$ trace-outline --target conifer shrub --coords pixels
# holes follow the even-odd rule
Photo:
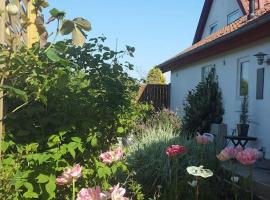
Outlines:
[[[184,115],[182,121],[182,132],[190,136],[194,136],[197,132],[202,133],[210,131],[211,124],[215,123],[219,124],[223,121],[223,117],[224,111],[222,100],[222,94],[218,82],[218,77],[216,76],[215,69],[211,70],[207,78],[199,83],[196,88],[190,91],[187,96],[184,105]]]
[[[147,84],[165,84],[166,82],[166,80],[162,72],[159,68],[155,67],[151,69],[148,74],[146,81]]]

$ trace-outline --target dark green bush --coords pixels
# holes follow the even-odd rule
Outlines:
[[[210,131],[211,124],[215,123],[220,124],[223,120],[223,116],[224,112],[222,100],[222,94],[220,90],[217,77],[215,74],[214,68],[209,74],[207,78],[199,83],[196,88],[190,91],[187,96],[184,105],[184,114],[182,120],[182,132],[188,135],[195,136],[196,132],[203,133]]]
[[[133,116],[138,114],[135,108],[135,97],[138,87],[136,80],[130,77],[126,71],[133,68],[132,64],[126,63],[122,63],[119,57],[127,53],[132,54],[130,50],[118,52],[114,52],[102,44],[105,38],[92,39],[81,48],[73,46],[68,42],[59,42],[54,45],[46,52],[37,46],[35,46],[30,49],[22,48],[11,56],[8,68],[9,75],[6,80],[5,84],[20,91],[24,94],[24,99],[19,99],[10,93],[7,99],[7,113],[9,113],[5,120],[7,134],[11,133],[15,135],[16,142],[23,143],[31,142],[35,141],[41,144],[51,135],[60,131],[67,131],[74,135],[82,136],[87,136],[91,135],[96,137],[99,145],[106,147],[119,136],[124,135],[133,122]],[[12,111],[21,105],[24,105],[15,112]]]

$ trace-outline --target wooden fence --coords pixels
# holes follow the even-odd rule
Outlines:
[[[164,108],[169,108],[170,104],[170,83],[169,85],[155,84],[146,84],[148,85],[143,85],[140,87],[139,96],[139,102],[147,103],[151,103],[154,107],[156,110],[160,110]]]

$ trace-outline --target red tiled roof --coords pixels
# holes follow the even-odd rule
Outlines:
[[[196,43],[192,46],[185,50],[181,53],[180,54],[186,53],[187,52],[198,47],[215,40],[234,31],[235,31],[241,27],[249,23],[255,19],[265,14],[266,13],[270,12],[270,0],[268,0],[268,4],[264,4],[266,5],[262,8],[261,9],[257,9],[255,15],[256,17],[253,19],[248,19],[248,15],[246,15],[242,17],[236,21],[224,27],[218,31],[206,37],[200,41]],[[247,0],[241,0],[244,1],[249,1]]]
[[[264,7],[265,5],[266,4],[270,2],[269,0],[255,0],[255,9],[259,9]],[[247,14],[248,12],[249,14],[249,1],[251,0],[240,0]]]
[[[269,13],[270,13],[270,0],[256,0],[256,5],[255,18],[251,19],[249,19],[249,15],[247,14],[241,17],[241,18],[234,22],[226,26],[214,33],[204,38],[185,50],[176,55],[175,57],[169,60],[162,64],[161,65],[161,66],[166,63],[170,63],[170,60],[175,60],[177,57],[196,49],[205,45],[222,37],[231,33],[248,24],[254,20],[259,18],[263,16],[264,14]],[[249,0],[241,0],[241,1],[246,12],[247,13],[249,13]]]

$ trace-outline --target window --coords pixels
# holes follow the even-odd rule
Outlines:
[[[206,79],[213,68],[214,69],[215,69],[215,65],[209,65],[202,68],[202,81],[206,80]]]
[[[239,67],[239,71],[240,75],[239,80],[239,96],[247,96],[248,94],[249,85],[248,84],[248,75],[249,65],[249,61],[243,61],[238,64],[240,64]]]
[[[210,25],[209,28],[209,33],[210,35],[218,30],[218,27],[217,23],[214,23]]]
[[[261,69],[257,69],[257,80],[256,95],[256,99],[261,100],[259,99],[263,99],[264,93],[264,68],[259,68]]]
[[[240,10],[237,10],[231,13],[227,16],[227,24],[231,24],[232,23],[240,18]]]

